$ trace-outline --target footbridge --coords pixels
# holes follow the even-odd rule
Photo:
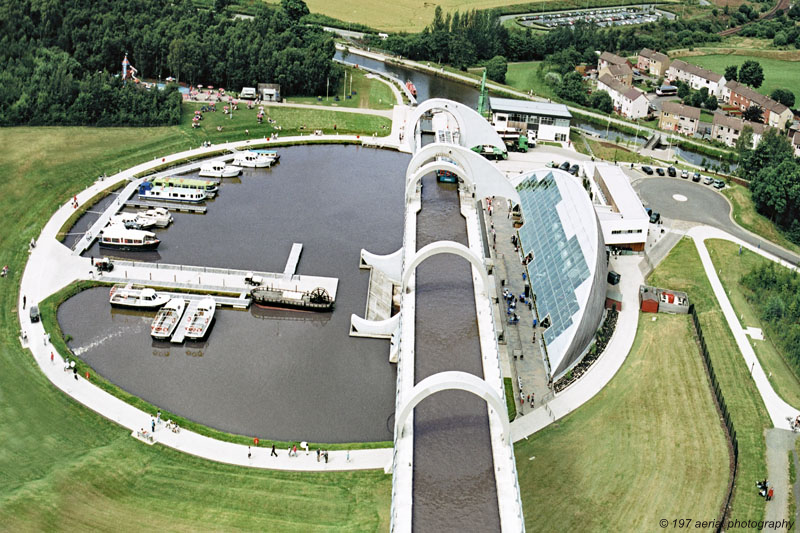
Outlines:
[[[477,201],[485,196],[498,196],[520,201],[515,189],[497,168],[470,149],[454,144],[436,143],[417,148],[406,172],[404,246],[396,252],[382,257],[362,251],[362,263],[393,282],[400,311],[388,318],[373,321],[353,315],[351,333],[391,338],[390,359],[398,364],[393,462],[392,531],[433,530],[525,531],[507,412],[490,293],[495,281],[485,265]],[[437,183],[436,170],[448,170],[459,177],[459,184]]]

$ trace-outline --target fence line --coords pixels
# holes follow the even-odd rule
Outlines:
[[[693,325],[699,341],[701,354],[710,380],[711,387],[722,415],[727,434],[733,453],[733,468],[727,496],[724,504],[721,510],[716,533],[721,532],[725,517],[730,508],[730,504],[738,470],[738,443],[736,431],[720,385],[715,372],[712,361],[709,355],[706,343],[694,304],[690,305]]]

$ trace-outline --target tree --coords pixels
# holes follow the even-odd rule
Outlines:
[[[492,80],[501,83],[505,83],[505,81],[507,70],[507,62],[505,57],[498,55],[489,60],[486,64],[487,77]]]
[[[793,149],[791,143],[788,138],[782,135],[774,128],[769,128],[764,134],[755,149],[746,155],[742,160],[738,169],[739,175],[746,179],[755,181],[759,172],[766,167],[774,168],[784,160],[793,158]]]
[[[762,108],[755,104],[751,104],[742,114],[743,118],[749,121],[759,123],[763,123],[763,112]]]
[[[704,103],[705,108],[711,111],[715,111],[718,107],[718,102],[715,94],[709,94]]]
[[[613,102],[608,92],[604,91],[594,91],[591,95],[589,101],[589,106],[605,113],[611,113],[613,110]]]
[[[764,78],[763,70],[760,64],[754,60],[746,60],[739,69],[739,81],[751,87],[756,88],[760,87],[762,85]]]
[[[687,97],[691,91],[690,87],[685,82],[678,80],[676,84],[678,88],[677,95],[681,100]]]
[[[775,88],[772,92],[770,96],[772,99],[777,101],[790,108],[794,106],[795,102],[795,96],[793,92],[787,89],[779,88]]]
[[[738,65],[730,65],[725,68],[724,76],[727,81],[738,81]]]
[[[774,46],[785,46],[788,42],[788,37],[785,31],[780,31],[775,34],[773,41]]]
[[[586,93],[583,82],[583,78],[579,72],[573,70],[565,75],[564,76],[561,83],[556,89],[556,94],[560,97],[582,105],[586,103]]]
[[[753,129],[750,125],[745,125],[742,130],[735,144],[735,149],[741,158],[748,154],[753,147]]]
[[[309,14],[309,10],[306,4],[303,0],[281,0],[281,6],[283,10],[289,18],[291,22],[295,23],[299,22],[302,17]]]

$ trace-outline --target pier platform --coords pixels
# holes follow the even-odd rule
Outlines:
[[[159,202],[136,199],[134,200],[125,201],[124,207],[149,209],[159,207],[165,208],[171,211],[184,212],[200,214],[204,214],[208,211],[206,206],[172,202]]]
[[[181,344],[185,340],[186,328],[191,320],[197,308],[198,301],[190,301],[186,307],[185,311],[171,338],[171,343]]]
[[[284,280],[289,279],[295,274],[296,270],[302,251],[303,247],[303,243],[293,243],[283,274]]]

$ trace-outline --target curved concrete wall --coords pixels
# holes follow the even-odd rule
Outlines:
[[[420,119],[427,111],[441,110],[450,112],[457,122],[460,134],[460,144],[469,148],[480,145],[489,145],[497,147],[505,151],[505,144],[492,125],[475,110],[458,102],[439,98],[427,99],[414,109],[408,117],[405,125],[406,131],[404,142],[409,152],[414,154],[416,150],[416,137],[415,132]]]

